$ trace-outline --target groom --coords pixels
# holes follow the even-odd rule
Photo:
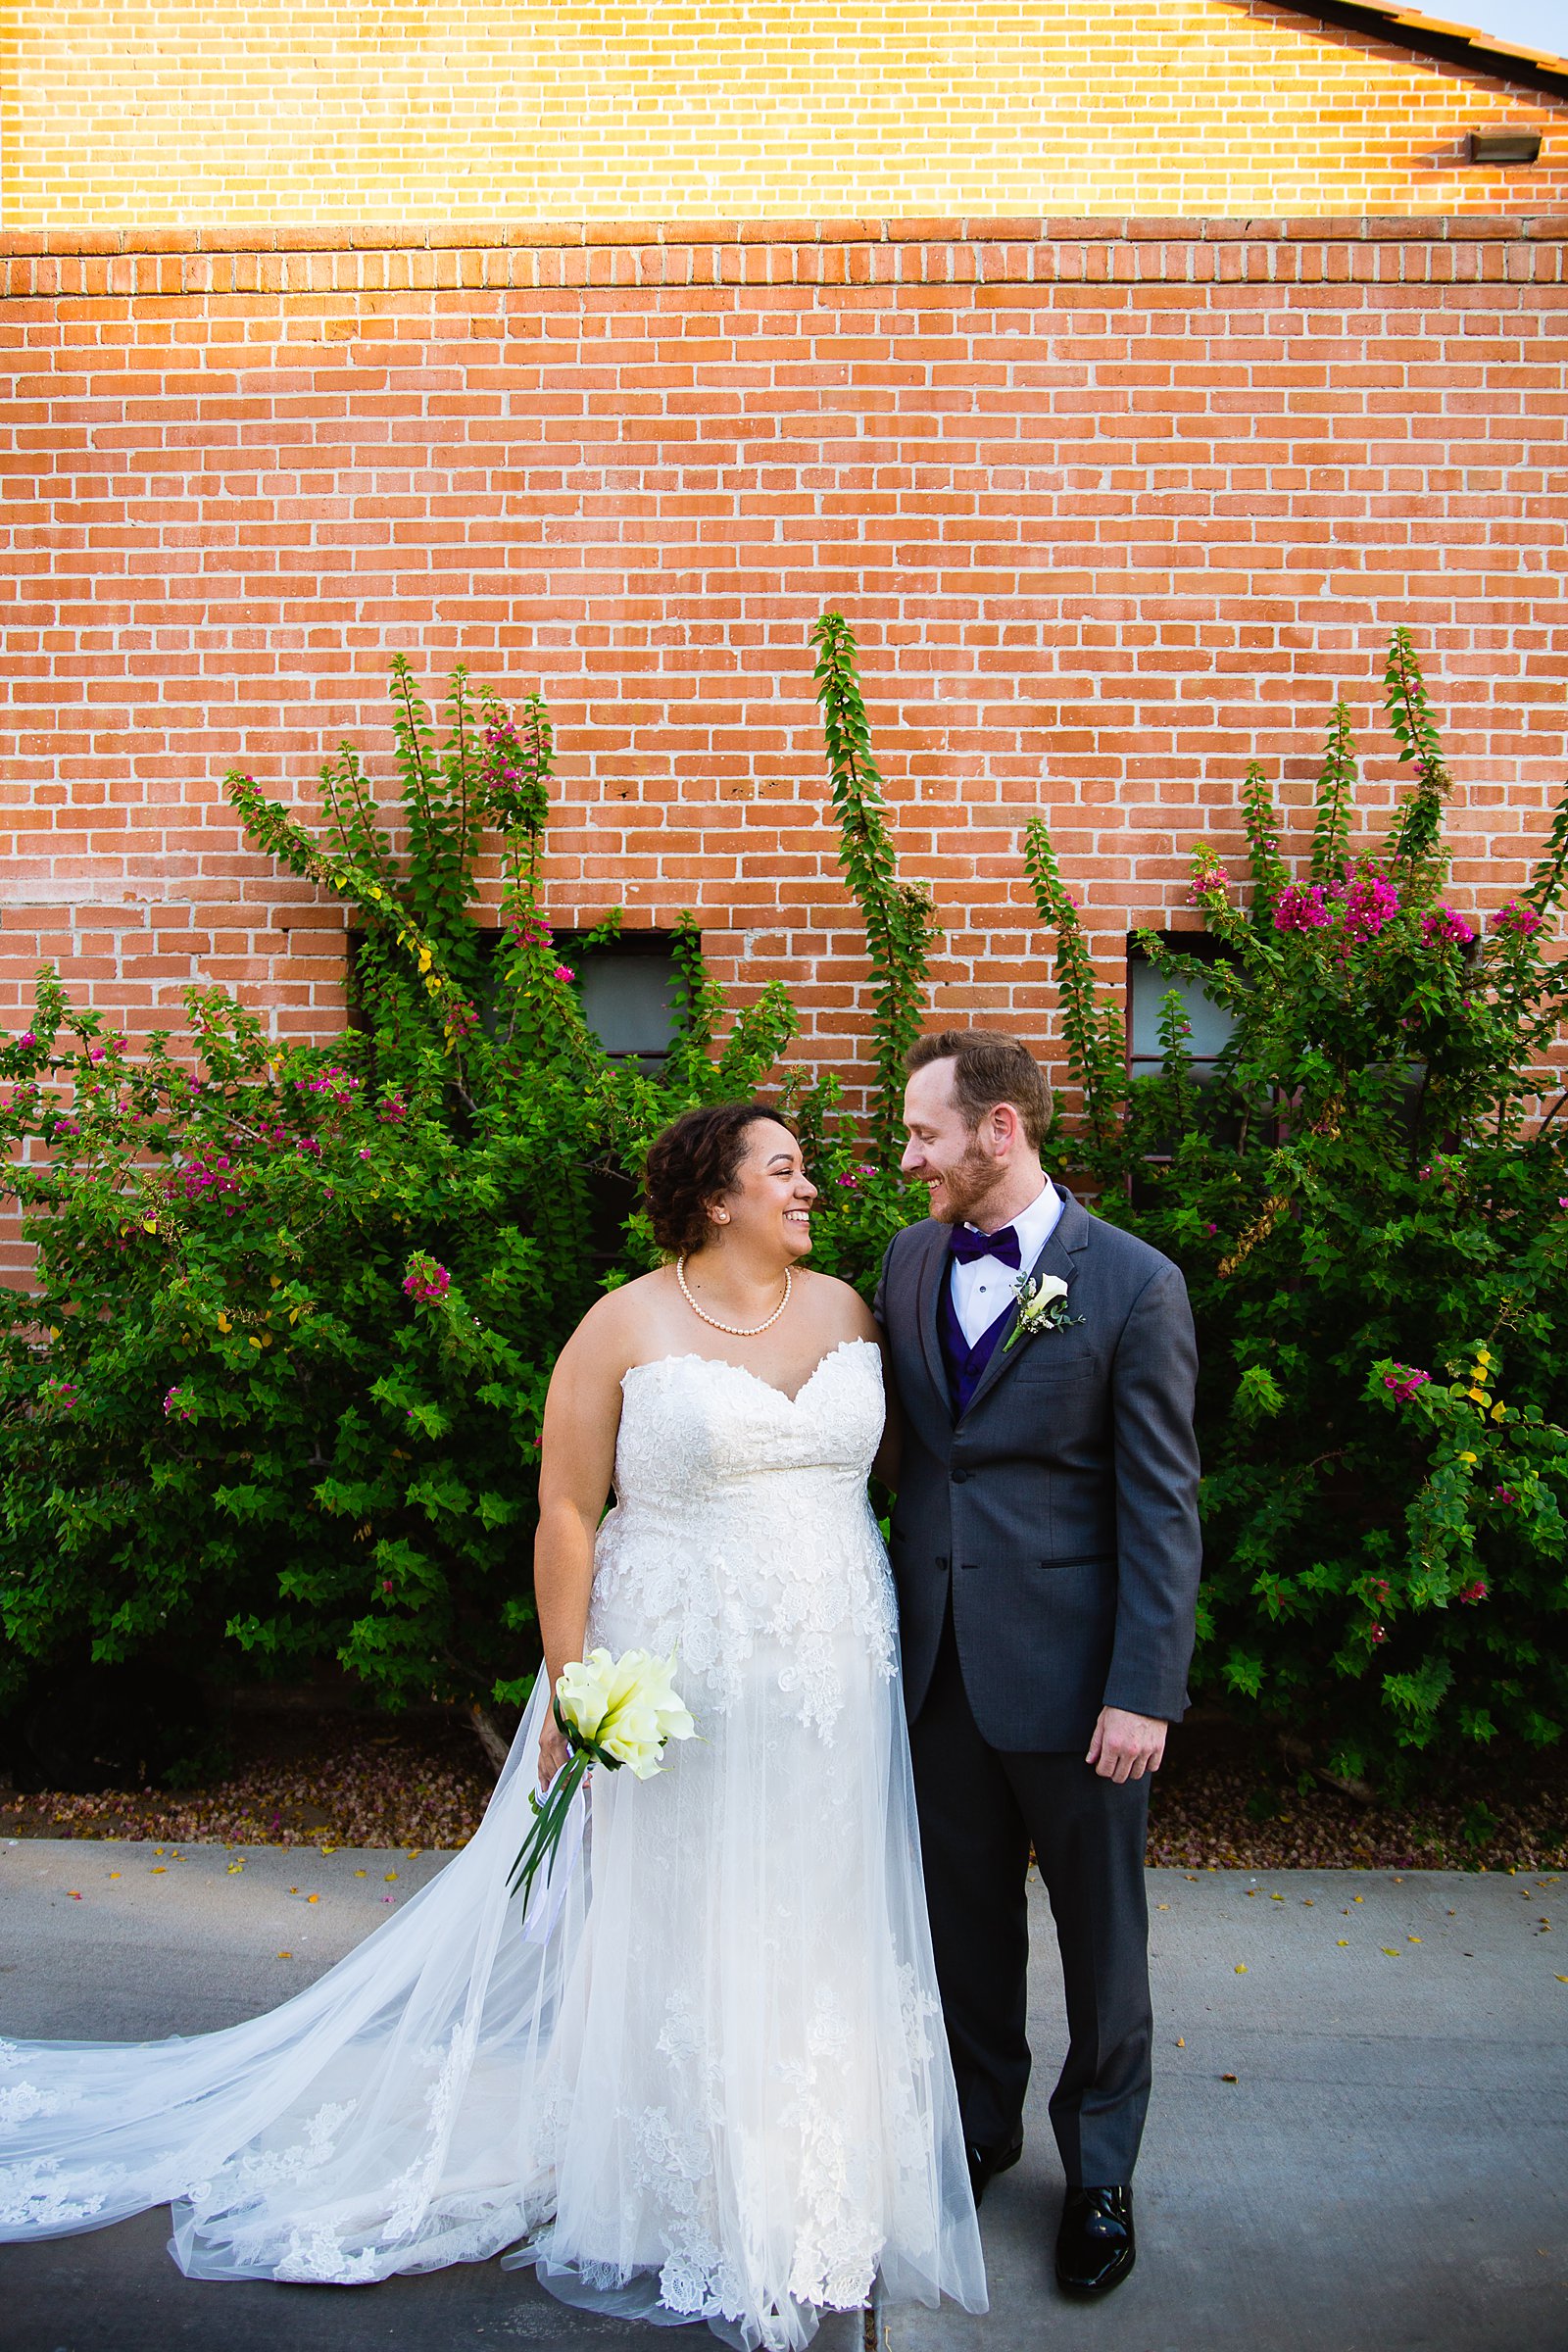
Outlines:
[[[1102,2295],[1129,2274],[1136,2256],[1130,2187],[1152,2082],[1144,1858],[1149,1788],[1170,1723],[1183,1714],[1200,1569],[1193,1326],[1181,1273],[1150,1247],[1091,1215],[1046,1177],[1038,1154],[1051,1112],[1048,1086],[1024,1046],[999,1033],[968,1029],[926,1035],[908,1054],[904,1172],[929,1187],[931,1217],[897,1235],[885,1257],[875,1310],[887,1336],[906,1429],[890,1548],[899,1592],[904,1674],[932,1933],[976,2202],[992,2177],[1018,2161],[1031,2056],[1026,2037],[1026,1873],[1032,1846],[1054,1910],[1064,1976],[1070,2046],[1049,2109],[1068,2185],[1055,2249],[1057,2279],[1069,2293]],[[1020,1308],[1014,1286],[1029,1276],[1037,1296]]]

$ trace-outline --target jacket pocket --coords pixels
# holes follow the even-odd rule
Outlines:
[[[1089,1345],[1063,1346],[1054,1335],[1044,1334],[1020,1345],[1024,1350],[1016,1365],[1016,1377],[1032,1384],[1039,1381],[1083,1380],[1093,1377],[1099,1366],[1098,1352]]]

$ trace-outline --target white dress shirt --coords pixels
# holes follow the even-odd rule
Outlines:
[[[952,1302],[966,1343],[972,1347],[1011,1302],[1019,1275],[1030,1272],[1062,1214],[1063,1200],[1048,1178],[1036,1200],[1009,1221],[1019,1241],[1021,1264],[1017,1271],[999,1258],[989,1255],[966,1262],[951,1262]]]

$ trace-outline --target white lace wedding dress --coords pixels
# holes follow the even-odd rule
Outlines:
[[[986,2308],[982,2264],[925,1921],[888,1567],[864,1493],[883,1415],[879,1350],[858,1340],[827,1354],[794,1399],[739,1366],[691,1353],[637,1366],[625,1378],[612,1508],[597,1543],[589,1643],[678,1652],[677,1684],[700,1729],[654,1781],[596,1772],[557,1872],[521,1923],[507,1873],[526,1832],[545,1692],[538,1690],[477,1835],[417,1896],[317,1984],[270,2015],[219,2034],[143,2044],[0,2043],[0,2238],[63,2235],[171,2201],[175,2261],[192,2277],[353,2283],[511,2252],[564,2300],[667,2325],[702,2319],[729,2345],[788,2352],[810,2341],[820,2312],[883,2298]]]

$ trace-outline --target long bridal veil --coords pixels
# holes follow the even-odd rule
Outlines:
[[[545,1691],[537,1690],[478,1832],[430,1883],[318,1983],[270,2014],[218,2034],[141,2044],[0,2043],[0,2239],[65,2235],[169,2201],[174,2260],[192,2278],[363,2283],[516,2248],[564,2300],[671,2324],[703,2318],[730,2345],[788,2352],[810,2341],[820,2308],[858,2303],[878,2262],[888,2297],[985,2309],[983,2271],[932,1972],[898,1682],[883,1679],[869,1716],[835,1745],[821,1802],[796,1782],[798,1759],[779,1755],[776,1723],[742,1706],[651,1783],[600,1772],[577,1801],[561,1861],[520,1923],[508,1870],[526,1834]],[[824,1930],[847,1955],[823,1974]]]
[[[0,2043],[0,2237],[52,2236],[95,2228],[166,2201],[173,2207],[172,2254],[190,2277],[357,2283],[488,2255],[514,2241],[549,2213],[554,2187],[529,2132],[561,1992],[583,1935],[590,1880],[565,1847],[555,1879],[534,1888],[528,1935],[520,1934],[508,1870],[524,1838],[545,1692],[540,1684],[476,1836],[421,1890],[318,1982],[272,2012],[225,2031],[145,2044]]]

